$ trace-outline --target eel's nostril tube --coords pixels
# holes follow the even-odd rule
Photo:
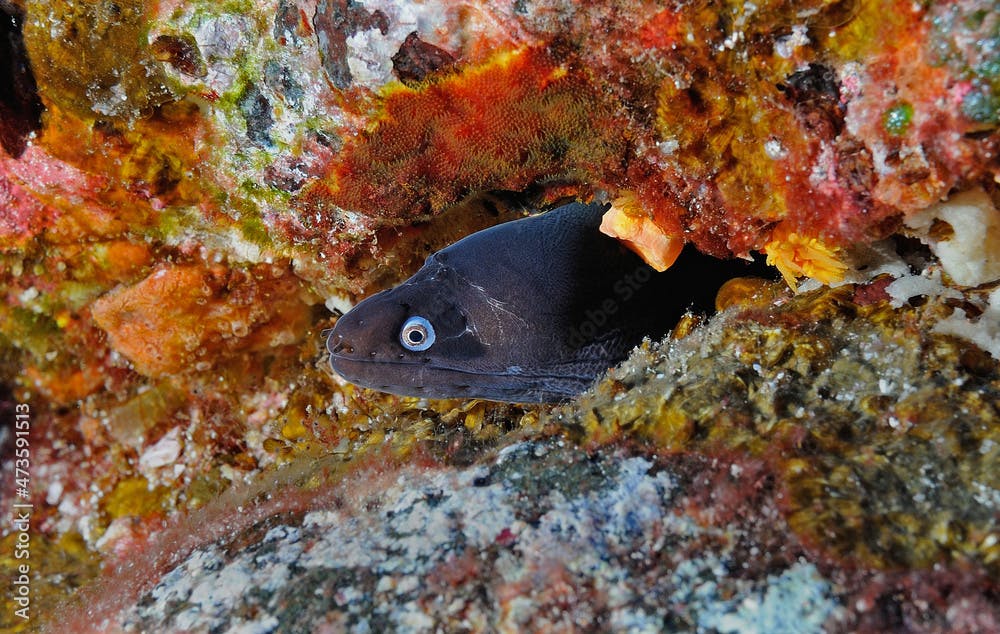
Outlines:
[[[331,334],[327,341],[327,349],[331,354],[348,353],[353,352],[353,348],[345,342],[342,335],[338,334]]]

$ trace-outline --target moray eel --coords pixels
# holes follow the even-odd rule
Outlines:
[[[333,369],[353,384],[395,394],[436,398],[472,398],[521,403],[564,401],[583,391],[611,367],[622,361],[645,336],[655,339],[667,334],[687,309],[712,310],[717,289],[724,281],[749,270],[742,262],[727,262],[687,249],[669,270],[659,274],[615,240],[597,230],[607,205],[571,203],[548,212],[505,223],[471,235],[428,257],[422,269],[399,286],[366,298],[338,320],[326,341]]]

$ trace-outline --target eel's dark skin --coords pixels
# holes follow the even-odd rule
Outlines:
[[[521,403],[564,401],[583,391],[611,367],[622,361],[645,336],[658,340],[671,330],[685,310],[712,311],[717,290],[727,279],[752,272],[742,261],[722,261],[688,248],[668,271],[659,274],[615,240],[597,230],[607,205],[571,203],[551,211],[482,230],[428,257],[423,267],[403,284],[365,299],[338,320],[327,341],[332,369],[354,384],[396,394],[434,398],[472,398]]]

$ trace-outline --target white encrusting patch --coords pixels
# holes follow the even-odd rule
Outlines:
[[[977,286],[1000,279],[1000,213],[987,193],[980,188],[957,194],[946,200],[905,218],[904,222],[921,240],[925,242],[939,259],[944,270],[957,284],[964,286]],[[939,223],[945,223],[951,228],[946,237],[934,237],[932,228]]]
[[[934,326],[933,332],[955,336],[968,340],[987,352],[996,359],[1000,359],[1000,287],[989,294],[989,301],[982,314],[973,319],[966,315],[965,311],[960,308],[956,308],[954,313]]]

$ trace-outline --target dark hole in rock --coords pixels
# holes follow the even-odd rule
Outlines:
[[[839,85],[833,69],[821,64],[811,63],[804,69],[795,72],[788,76],[785,83],[778,86],[793,102],[796,116],[805,128],[811,132],[830,138],[837,136],[843,129],[846,110],[840,99]]]
[[[40,129],[43,107],[37,93],[37,87],[25,49],[22,35],[23,15],[16,6],[0,1],[0,144],[8,154],[16,158],[24,152],[30,134]]]

